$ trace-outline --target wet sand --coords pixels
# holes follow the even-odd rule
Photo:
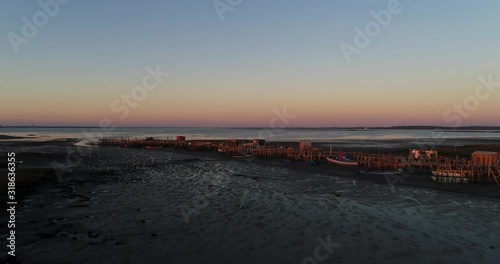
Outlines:
[[[17,171],[16,181],[22,199],[17,210],[16,243],[17,260],[21,263],[322,263],[500,263],[499,224],[500,212],[499,188],[492,185],[437,185],[426,174],[412,174],[392,190],[385,179],[357,175],[354,169],[330,166],[306,167],[287,166],[280,160],[233,160],[221,154],[212,152],[190,152],[183,150],[150,150],[107,148],[75,148],[71,140],[52,142],[0,142],[1,159],[6,161],[6,152],[15,151],[18,159],[23,160]],[[69,156],[72,168],[57,178],[58,171],[51,170],[53,163],[66,164]],[[70,155],[79,152],[81,160]],[[473,142],[479,146],[485,142]],[[2,232],[7,230],[2,224]]]

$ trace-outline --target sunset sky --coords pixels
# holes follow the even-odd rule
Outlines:
[[[224,13],[222,22],[211,0],[171,1],[73,1],[59,6],[59,11],[26,43],[18,46],[19,52],[15,52],[9,39],[9,32],[23,37],[23,16],[32,21],[35,13],[44,11],[37,1],[7,1],[0,3],[0,76],[1,80],[0,125],[75,125],[98,126],[102,118],[108,118],[118,126],[268,126],[275,109],[287,108],[287,112],[296,116],[289,126],[380,126],[403,125],[454,125],[442,117],[455,104],[462,104],[467,97],[474,96],[481,75],[486,79],[491,74],[496,83],[500,81],[500,1],[418,1],[400,0],[401,13],[392,15],[391,19],[359,54],[351,55],[352,61],[348,64],[340,46],[342,42],[354,45],[355,27],[363,29],[368,22],[375,20],[370,11],[387,10],[390,0],[364,1],[344,1],[246,0]],[[148,91],[145,99],[123,119],[122,112],[111,110],[113,102],[132,92],[148,74],[146,66],[154,67],[171,74],[155,89]],[[463,121],[463,125],[500,125],[500,91],[494,91],[488,99],[478,100],[479,104]],[[459,115],[452,111],[448,117]],[[228,5],[229,0],[219,0]]]

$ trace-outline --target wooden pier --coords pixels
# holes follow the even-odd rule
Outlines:
[[[372,170],[395,171],[400,170],[404,172],[413,171],[433,173],[436,182],[441,183],[453,182],[458,183],[484,183],[492,180],[500,187],[500,161],[493,158],[474,158],[474,154],[472,159],[459,157],[449,158],[442,157],[438,158],[433,158],[423,157],[419,159],[415,159],[410,157],[406,158],[399,156],[380,154],[360,154],[358,158],[358,168]],[[492,153],[488,153],[487,155],[493,156],[498,154]],[[482,155],[479,151],[476,155]]]
[[[251,154],[260,158],[275,158],[279,157],[297,161],[308,161],[312,160],[317,161],[322,160],[329,155],[321,148],[312,146],[312,144],[301,143],[298,148],[287,146],[282,146],[278,143],[265,145],[256,144],[255,140],[213,140],[209,141],[203,140],[181,140],[175,139],[164,140],[149,138],[143,139],[133,138],[135,139],[125,138],[109,138],[105,139],[101,139],[98,144],[100,146],[112,146],[126,148],[171,148],[184,149],[196,151],[218,151],[232,155],[243,154]]]
[[[464,183],[483,183],[493,181],[500,187],[500,154],[493,152],[484,152],[480,151],[473,153],[472,158],[448,157],[438,157],[436,151],[426,151],[427,155],[415,156],[411,151],[407,157],[385,154],[351,153],[350,156],[356,157],[358,161],[358,169],[371,170],[413,172],[427,173],[432,174],[436,182],[441,183],[449,182]],[[264,144],[262,140],[187,140],[183,137],[179,137],[165,140],[149,138],[142,139],[118,138],[101,139],[98,146],[115,146],[125,148],[172,148],[196,151],[218,151],[230,156],[245,155],[250,155],[260,158],[282,158],[295,161],[321,161],[332,155],[331,151],[326,151],[320,147],[315,147],[310,141],[300,141],[298,147],[287,145],[280,145],[280,143]]]

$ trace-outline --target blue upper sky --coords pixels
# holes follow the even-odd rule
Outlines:
[[[6,35],[10,32],[21,35],[22,16],[32,20],[33,13],[42,10],[37,1],[8,1],[0,3],[0,46],[2,89],[3,114],[10,109],[20,122],[32,122],[26,116],[36,108],[51,110],[46,115],[66,109],[54,107],[55,97],[67,102],[78,102],[81,123],[91,123],[101,115],[109,114],[109,103],[141,81],[145,66],[159,64],[171,73],[169,86],[155,95],[174,108],[178,100],[202,102],[199,107],[214,109],[210,114],[223,116],[227,108],[254,115],[251,124],[266,123],[272,108],[286,105],[311,120],[313,110],[319,116],[311,125],[328,125],[332,118],[327,107],[314,106],[310,103],[342,105],[334,111],[339,122],[330,125],[350,125],[341,110],[352,104],[377,105],[371,101],[377,91],[384,94],[388,104],[401,107],[401,100],[415,106],[428,103],[437,114],[426,113],[420,118],[415,116],[408,123],[435,124],[442,120],[442,112],[453,103],[463,100],[477,84],[477,77],[497,72],[500,68],[499,30],[500,20],[500,1],[417,1],[401,0],[402,13],[392,15],[391,22],[358,54],[352,54],[352,63],[347,63],[340,47],[342,41],[353,45],[354,27],[364,28],[365,24],[374,20],[369,11],[385,10],[390,0],[362,1],[300,1],[294,0],[258,1],[244,0],[220,20],[212,0],[144,1],[73,1],[61,6],[59,12],[25,45],[19,45],[19,54],[14,52]],[[123,124],[132,124],[148,113],[145,106],[137,109],[137,114]],[[500,120],[489,120],[485,113],[469,123],[491,124]],[[239,104],[209,104],[215,99],[214,93],[222,96],[224,102],[237,100]],[[177,112],[187,120],[206,110]],[[388,124],[402,124],[404,120],[401,115],[388,116]],[[152,100],[143,104],[159,109],[161,102]],[[0,114],[0,122],[16,121]],[[166,118],[161,120],[150,120],[152,125],[171,120]],[[249,110],[256,105],[264,110],[260,113]],[[441,103],[427,100],[441,95]],[[213,121],[220,125],[232,118]],[[253,104],[244,101],[245,96],[253,98]],[[21,98],[28,100],[30,106],[21,104]],[[96,112],[87,109],[92,105],[100,110]],[[363,110],[356,119],[363,122]],[[267,98],[257,104],[254,98]],[[41,123],[58,123],[48,119]],[[449,99],[442,96],[451,92]],[[189,125],[198,125],[194,119]],[[197,96],[199,101],[187,97]]]

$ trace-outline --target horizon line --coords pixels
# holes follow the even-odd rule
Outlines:
[[[278,129],[399,129],[408,129],[423,128],[430,129],[428,128],[457,129],[467,129],[475,128],[496,129],[500,129],[500,126],[477,125],[471,126],[462,126],[458,127],[448,126],[424,125],[396,125],[394,126],[300,126],[280,128]],[[237,129],[265,129],[270,127],[248,126],[116,126],[113,128],[214,128]],[[2,125],[0,128],[69,128],[101,128],[98,126],[84,126],[62,125]]]

